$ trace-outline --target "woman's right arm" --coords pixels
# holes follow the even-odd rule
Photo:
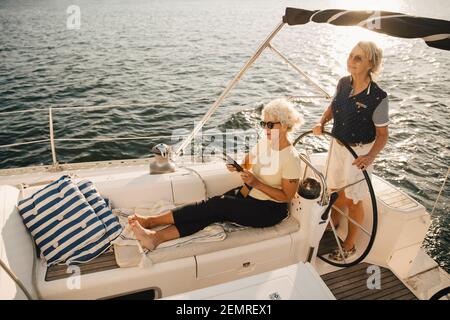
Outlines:
[[[329,122],[333,117],[332,109],[330,104],[324,112],[320,120],[314,127],[312,130],[313,130],[313,134],[317,135],[321,135],[323,131],[323,129],[327,122]]]

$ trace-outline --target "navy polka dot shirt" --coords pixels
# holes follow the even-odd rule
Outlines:
[[[381,89],[376,83],[372,81],[365,90],[356,95],[353,95],[352,79],[351,76],[340,78],[336,91],[331,104],[334,121],[332,133],[341,140],[351,144],[359,143],[366,144],[375,140],[376,134],[376,126],[387,126],[389,122],[388,107],[388,98],[386,92]]]

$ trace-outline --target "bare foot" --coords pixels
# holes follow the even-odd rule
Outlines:
[[[347,251],[349,251],[353,249],[354,247],[354,243],[344,241],[343,245],[342,243],[342,248]]]
[[[157,245],[156,238],[156,232],[151,230],[148,230],[142,227],[139,221],[134,221],[130,223],[130,225],[136,237],[136,239],[140,241],[144,247],[150,250],[154,250],[155,249]]]
[[[148,229],[152,227],[151,218],[146,216],[142,216],[137,214],[134,214],[128,217],[128,219],[129,224],[130,224],[134,221],[136,221],[144,228]]]

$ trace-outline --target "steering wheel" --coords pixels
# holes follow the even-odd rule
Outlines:
[[[350,215],[334,205],[332,207],[334,211],[341,215],[339,226],[335,227],[330,219],[331,232],[325,232],[320,242],[317,256],[326,263],[338,267],[349,267],[358,264],[366,258],[372,248],[376,236],[378,220],[378,215],[376,199],[370,178],[366,170],[361,170],[364,178],[342,187],[335,191],[339,192],[344,190],[349,187],[364,183],[367,185],[370,197],[370,205],[365,199],[363,204],[365,208],[364,220],[361,224],[357,222],[349,216]],[[356,254],[350,257],[345,258],[342,247],[342,243],[346,236],[346,229],[343,222],[345,218],[349,225],[351,223],[359,229],[355,242]],[[294,146],[303,139],[308,136],[319,138],[325,136],[339,141],[356,160],[358,156],[350,146],[336,137],[332,133],[323,131],[323,136],[312,135],[313,131],[311,130],[300,135],[293,143]],[[341,262],[330,259],[329,254],[336,247],[343,258]],[[324,172],[325,178],[328,172]],[[334,195],[331,191],[329,195]]]
[[[430,296],[430,300],[440,300],[440,299],[445,297],[447,301],[448,300],[449,300],[450,291],[450,287],[445,287],[447,288],[444,288],[435,293],[431,298]]]

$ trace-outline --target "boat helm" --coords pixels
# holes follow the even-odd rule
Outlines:
[[[150,161],[150,174],[159,174],[173,172],[175,171],[175,164],[170,160],[172,151],[171,147],[165,144],[161,143],[154,146],[151,150],[155,154],[154,161]]]
[[[316,199],[320,196],[321,192],[321,187],[320,182],[315,179],[310,177],[303,180],[302,181],[299,186],[298,192],[300,196],[306,199],[310,199],[311,200]]]

